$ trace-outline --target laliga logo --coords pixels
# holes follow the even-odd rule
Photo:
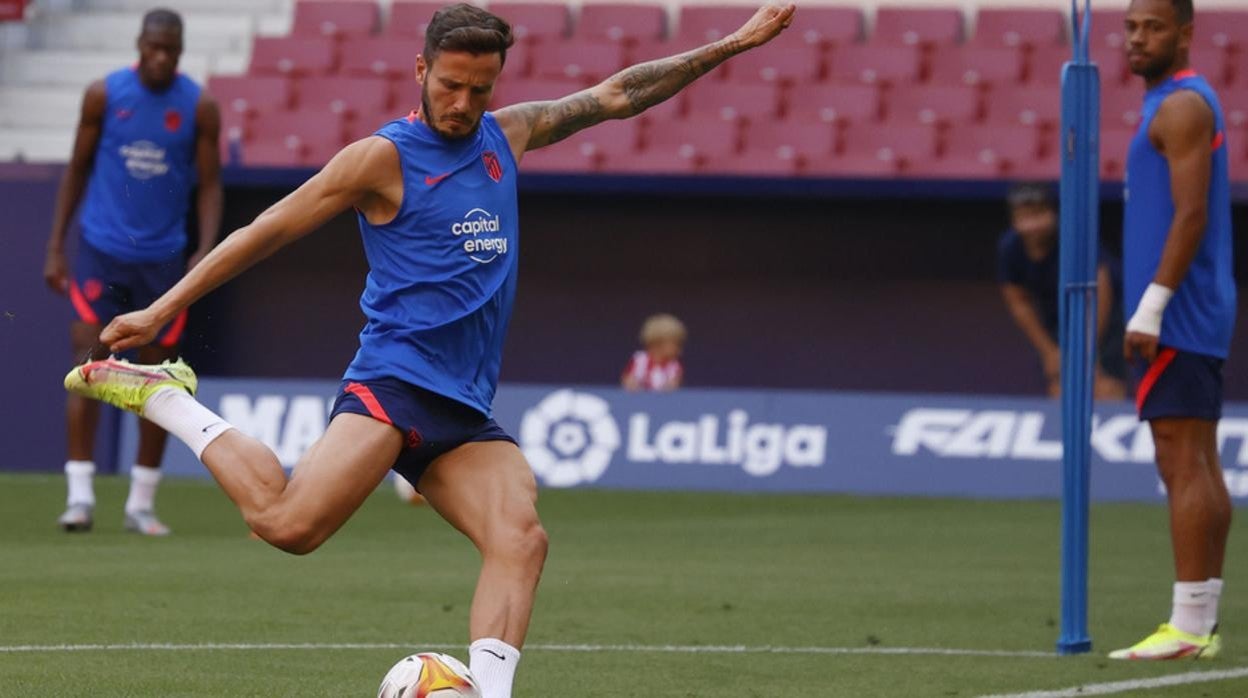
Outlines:
[[[597,396],[564,389],[551,394],[525,413],[520,428],[520,444],[534,471],[546,484],[555,487],[567,487],[595,481],[604,473],[621,442],[620,433],[606,401]]]
[[[505,236],[487,237],[478,237],[484,234],[499,234],[501,230],[501,220],[499,216],[479,208],[473,208],[464,215],[463,220],[452,224],[451,233],[456,237],[471,236],[463,241],[463,248],[472,260],[481,264],[487,264],[508,252],[508,241]]]

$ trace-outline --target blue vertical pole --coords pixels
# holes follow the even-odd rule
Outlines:
[[[1064,66],[1062,78],[1061,148],[1062,152],[1060,251],[1060,341],[1062,356],[1063,488],[1062,507],[1062,561],[1061,628],[1056,650],[1062,655],[1090,652],[1091,640],[1087,629],[1088,541],[1093,365],[1096,337],[1096,272],[1098,241],[1099,191],[1099,75],[1089,56],[1090,0],[1085,0],[1085,11],[1081,22],[1077,0],[1071,0],[1075,42],[1073,61]]]

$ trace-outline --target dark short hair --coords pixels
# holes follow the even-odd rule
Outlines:
[[[169,30],[175,30],[181,33],[183,29],[183,25],[182,20],[179,14],[171,10],[162,8],[158,8],[149,11],[144,15],[141,27],[141,31],[156,30],[154,31]]]
[[[1194,9],[1192,0],[1171,0],[1171,4],[1175,11],[1177,21],[1180,26],[1192,23],[1194,18]]]
[[[1043,182],[1024,182],[1012,185],[1007,196],[1007,204],[1011,211],[1020,206],[1041,206],[1056,211],[1058,207],[1058,201],[1052,186]]]
[[[478,7],[464,3],[460,3],[442,8],[435,12],[426,30],[424,52],[425,60],[431,63],[441,51],[466,52],[476,55],[499,53],[501,62],[505,63],[507,50],[514,42],[510,25],[502,19]]]

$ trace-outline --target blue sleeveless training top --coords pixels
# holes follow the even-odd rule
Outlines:
[[[1213,111],[1215,122],[1211,176],[1208,198],[1208,222],[1195,257],[1188,272],[1163,314],[1160,344],[1178,349],[1223,358],[1228,356],[1236,309],[1236,288],[1232,272],[1232,236],[1228,147],[1223,113],[1216,94],[1204,79],[1189,69],[1145,93],[1142,122],[1131,144],[1128,157],[1124,230],[1124,297],[1126,317],[1132,317],[1147,286],[1154,279],[1175,213],[1168,161],[1153,145],[1148,135],[1149,127],[1164,99],[1177,90],[1191,90],[1203,97]]]
[[[357,215],[370,270],[360,304],[368,320],[360,335],[360,348],[344,375],[348,380],[395,378],[460,401],[488,415],[498,381],[503,344],[515,295],[519,234],[515,163],[508,142],[491,113],[484,114],[476,134],[461,140],[447,140],[436,134],[414,114],[385,125],[375,133],[391,141],[398,150],[403,180],[403,199],[395,220],[383,225],[371,225],[361,213]]]
[[[119,259],[136,262],[163,261],[181,254],[187,245],[186,220],[195,179],[196,110],[201,88],[191,79],[179,73],[170,87],[158,93],[143,85],[135,67],[116,70],[105,78],[106,104],[101,135],[80,213],[83,238],[93,247]]]

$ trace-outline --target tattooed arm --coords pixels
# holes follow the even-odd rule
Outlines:
[[[671,97],[695,80],[732,56],[770,41],[791,23],[795,8],[793,4],[778,6],[769,4],[763,7],[737,31],[721,40],[679,55],[632,66],[593,87],[557,100],[524,103],[504,108],[495,114],[507,137],[518,162],[524,152],[560,141],[579,131],[609,119],[622,119],[634,116]]]

